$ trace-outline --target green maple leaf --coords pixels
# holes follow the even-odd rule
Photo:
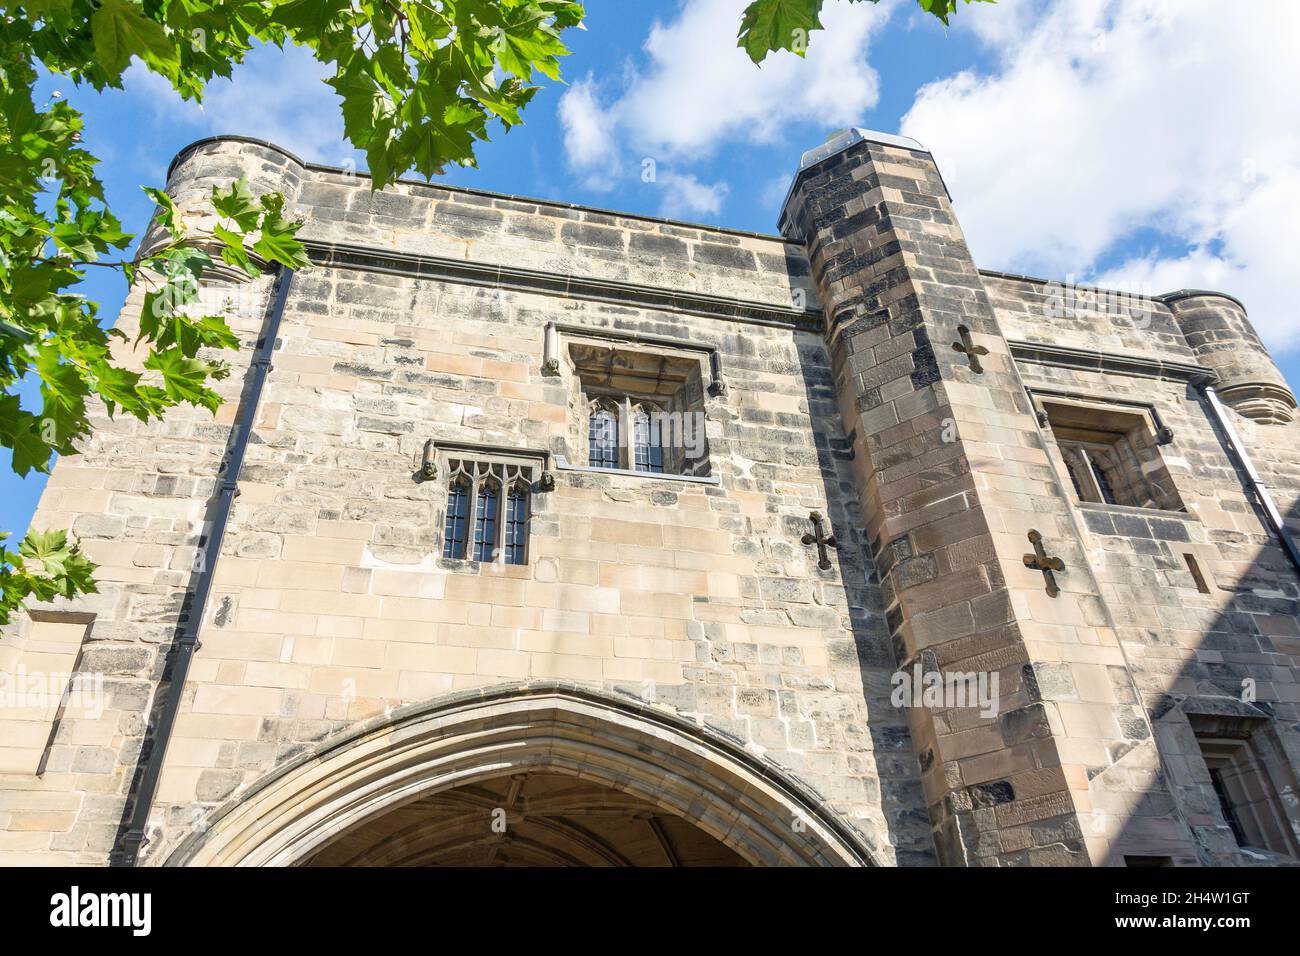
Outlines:
[[[204,273],[212,264],[211,256],[204,250],[195,246],[183,245],[172,247],[149,260],[150,265],[160,266],[167,276],[169,282],[190,289],[197,293],[198,284]]]
[[[941,20],[947,27],[951,15],[956,12],[958,5],[958,0],[916,0],[921,8]],[[965,0],[966,3],[977,2],[996,2],[996,0]]]
[[[297,34],[304,36],[321,36],[350,6],[349,0],[296,0],[292,2],[277,5],[272,13],[272,19],[277,23],[289,28]]]
[[[820,19],[823,0],[754,0],[743,13],[737,44],[742,47],[756,64],[762,62],[770,51],[789,50],[801,57],[805,56],[811,32],[823,28]],[[934,16],[947,26],[951,15],[956,12],[960,0],[915,0],[922,10]],[[972,2],[996,2],[996,0],[964,0],[968,4]],[[868,0],[876,4],[881,0]]]
[[[252,261],[244,244],[244,237],[242,233],[230,230],[217,224],[214,228],[214,236],[222,242],[221,256],[223,261],[244,271],[247,275],[255,277],[261,274],[261,270]]]
[[[118,405],[141,420],[147,421],[148,417],[136,389],[140,379],[140,374],[99,361],[94,368],[95,389],[108,408],[111,417],[114,413]]]
[[[176,46],[168,37],[161,24],[147,15],[142,4],[131,0],[100,0],[99,5],[91,15],[91,25],[95,54],[98,65],[109,75],[112,85],[117,85],[117,79],[129,64],[132,56],[137,56],[166,75],[172,74],[179,68],[180,58]]]
[[[154,352],[144,362],[145,368],[159,372],[163,380],[163,391],[173,403],[184,403],[204,407],[214,412],[220,404],[220,397],[207,386],[208,379],[217,377],[218,368],[210,363],[185,355],[178,347]]]
[[[63,562],[62,594],[66,599],[73,599],[79,593],[98,593],[93,577],[97,566],[81,553],[75,544]]]
[[[191,321],[198,334],[203,345],[212,348],[230,349],[235,350],[239,348],[239,339],[226,323],[223,317],[216,315],[207,315]]]
[[[65,22],[71,17],[72,0],[25,0],[23,6],[28,14],[33,20],[40,19]]]
[[[143,191],[157,204],[160,210],[159,219],[162,225],[173,237],[180,238],[185,234],[185,229],[179,218],[179,212],[172,199],[167,193],[154,187],[142,186]]]
[[[92,260],[96,258],[97,251],[93,240],[75,223],[59,223],[51,231],[51,236],[59,248],[82,260]]]
[[[27,571],[29,561],[41,565],[46,581],[28,574],[29,582],[39,597],[46,601],[58,594],[70,599],[78,593],[95,593],[96,589],[92,576],[95,566],[80,552],[78,544],[69,544],[67,531],[56,530],[30,531],[20,544],[19,553],[24,562],[22,570]]]
[[[39,418],[21,409],[17,395],[0,395],[0,443],[12,450],[12,469],[21,477],[34,470],[43,473],[48,471],[52,449],[42,438]]]
[[[233,221],[241,231],[248,231],[256,227],[261,211],[259,204],[253,194],[246,177],[241,177],[224,190],[214,186],[212,190],[212,205],[220,216]]]
[[[286,219],[279,212],[283,202],[282,197],[278,197],[279,201],[275,209],[266,211],[261,223],[259,237],[253,245],[253,251],[267,261],[274,261],[290,268],[302,268],[310,265],[303,242],[297,239],[297,232],[302,223]]]
[[[507,25],[493,49],[502,68],[527,82],[531,79],[534,67],[553,80],[559,80],[558,57],[567,54],[567,49],[559,38],[541,28],[540,16],[532,16],[520,23]]]
[[[12,339],[25,345],[36,340],[36,335],[30,330],[17,325],[3,318],[0,318],[0,336]]]
[[[61,361],[60,350],[52,347],[42,347],[37,354],[36,369],[42,381],[42,387],[52,399],[68,407],[85,393],[84,382],[77,368],[70,363]]]
[[[823,0],[755,0],[744,12],[737,42],[756,64],[762,62],[768,52],[785,49],[803,56],[809,33],[822,28],[820,13]]]
[[[20,544],[19,553],[23,558],[41,563],[48,572],[56,573],[69,550],[66,531],[56,529],[43,532],[31,531]]]
[[[11,287],[14,303],[19,308],[29,308],[44,301],[64,288],[80,280],[81,276],[77,271],[62,262],[43,262],[15,267],[10,275]]]

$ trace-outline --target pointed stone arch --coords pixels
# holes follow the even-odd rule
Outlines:
[[[563,774],[629,794],[691,824],[727,846],[751,865],[876,865],[875,854],[862,835],[825,807],[818,797],[766,759],[743,750],[715,732],[630,698],[566,684],[548,682],[510,685],[451,696],[405,708],[351,730],[269,774],[213,814],[202,829],[189,835],[163,860],[164,865],[292,865],[306,861],[339,837],[387,812],[436,793],[520,773]]]

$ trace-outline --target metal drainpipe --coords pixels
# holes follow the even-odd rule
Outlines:
[[[1207,398],[1216,420],[1227,438],[1230,449],[1242,466],[1247,475],[1249,485],[1259,500],[1274,531],[1280,539],[1284,549],[1295,568],[1300,574],[1300,552],[1287,530],[1281,513],[1236,430],[1213,386],[1206,382],[1195,382]]]
[[[204,552],[204,560],[195,583],[188,615],[180,635],[176,640],[169,678],[151,746],[140,758],[146,765],[137,788],[131,816],[119,845],[119,866],[135,866],[146,835],[146,826],[155,797],[170,738],[181,701],[190,663],[199,646],[198,635],[204,619],[233,502],[239,493],[238,482],[249,439],[256,421],[264,384],[271,369],[271,358],[294,273],[292,269],[281,267],[256,349],[249,368],[243,418],[235,423],[234,439],[221,472],[216,509]]]

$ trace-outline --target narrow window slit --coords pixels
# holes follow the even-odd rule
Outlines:
[[[1185,553],[1183,556],[1188,569],[1194,580],[1199,591],[1206,594],[1211,593],[1211,589],[1201,569],[1197,560],[1193,554]]]

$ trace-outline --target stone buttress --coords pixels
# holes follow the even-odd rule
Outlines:
[[[1050,463],[1039,426],[932,157],[912,140],[853,130],[806,155],[783,212],[783,232],[804,238],[826,318],[826,333],[845,430],[854,448],[859,493],[883,586],[900,669],[998,676],[995,715],[973,707],[908,709],[939,855],[944,864],[1093,864],[1086,837],[1107,828],[1104,810],[1094,808],[1093,789],[1112,765],[1143,768],[1160,781],[1148,717],[1138,704],[1111,618],[1101,598],[1067,494]],[[1074,691],[1071,669],[1099,666],[1122,691],[1126,705],[1081,699]],[[1185,849],[1183,825],[1170,813],[1163,838]],[[1158,783],[1132,801],[1171,801]]]

